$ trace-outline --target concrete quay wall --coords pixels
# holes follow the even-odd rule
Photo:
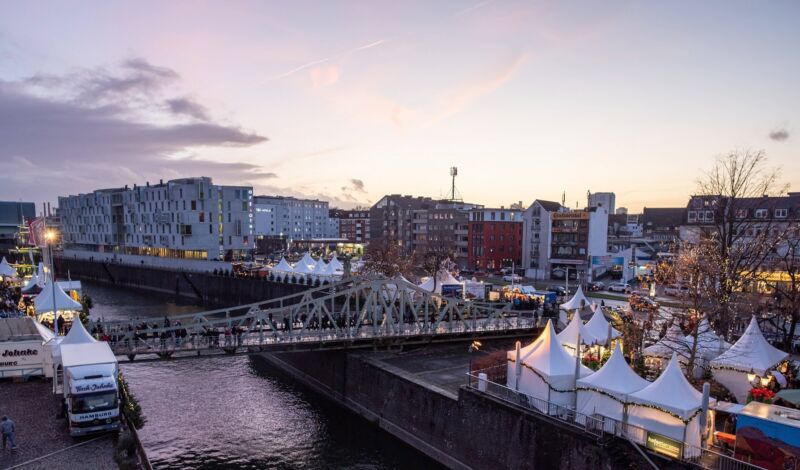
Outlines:
[[[646,468],[650,467],[630,445],[617,439],[602,442],[565,425],[463,387],[459,389],[457,399],[401,370],[372,359],[369,352],[330,351],[326,352],[290,352],[258,355],[254,357],[275,367],[334,401],[346,407],[446,466],[455,469],[595,469]],[[678,465],[667,464],[663,468],[684,468]]]
[[[207,304],[229,306],[252,303],[294,294],[306,290],[309,286],[249,278],[235,278],[223,276],[216,276],[210,273],[185,271],[144,265],[140,266],[61,257],[56,259],[55,268],[59,276],[65,276],[69,273],[72,279],[89,280],[124,287],[195,299]]]

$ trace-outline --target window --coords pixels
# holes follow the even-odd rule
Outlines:
[[[788,214],[788,210],[784,208],[785,209],[776,209],[775,212],[775,217],[778,218],[786,218]]]
[[[714,219],[714,212],[712,211],[705,211],[705,221],[708,222],[712,222]]]
[[[767,209],[757,209],[755,212],[755,218],[766,218],[767,214]]]
[[[747,217],[747,209],[737,209],[736,214],[736,218],[738,219],[742,219]]]
[[[697,212],[695,211],[688,211],[688,222],[692,223],[697,221]]]

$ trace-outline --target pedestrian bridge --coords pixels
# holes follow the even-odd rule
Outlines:
[[[450,298],[426,291],[404,280],[370,277],[355,277],[315,288],[293,295],[241,306],[181,315],[160,319],[152,318],[123,321],[89,321],[88,329],[106,338],[116,355],[127,355],[131,361],[138,355],[155,354],[161,357],[294,349],[314,349],[360,347],[381,347],[466,338],[519,335],[537,328],[538,319],[532,311],[512,310],[508,303],[474,301]]]

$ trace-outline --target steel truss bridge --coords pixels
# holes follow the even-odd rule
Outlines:
[[[255,352],[264,350],[341,348],[373,346],[378,347],[478,337],[520,335],[538,326],[534,312],[513,310],[508,303],[492,303],[449,298],[422,289],[404,280],[368,277],[357,277],[317,287],[297,294],[252,304],[170,317],[166,319],[152,318],[124,321],[91,321],[86,327],[97,334],[107,336],[113,351],[132,360],[138,355],[155,354],[162,358],[185,355],[196,355],[220,353]]]

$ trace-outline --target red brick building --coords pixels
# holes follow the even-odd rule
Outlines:
[[[468,234],[468,263],[470,267],[477,269],[497,270],[507,266],[513,266],[522,267],[522,248],[523,226],[522,211],[502,208],[498,209],[483,208],[470,211]]]

